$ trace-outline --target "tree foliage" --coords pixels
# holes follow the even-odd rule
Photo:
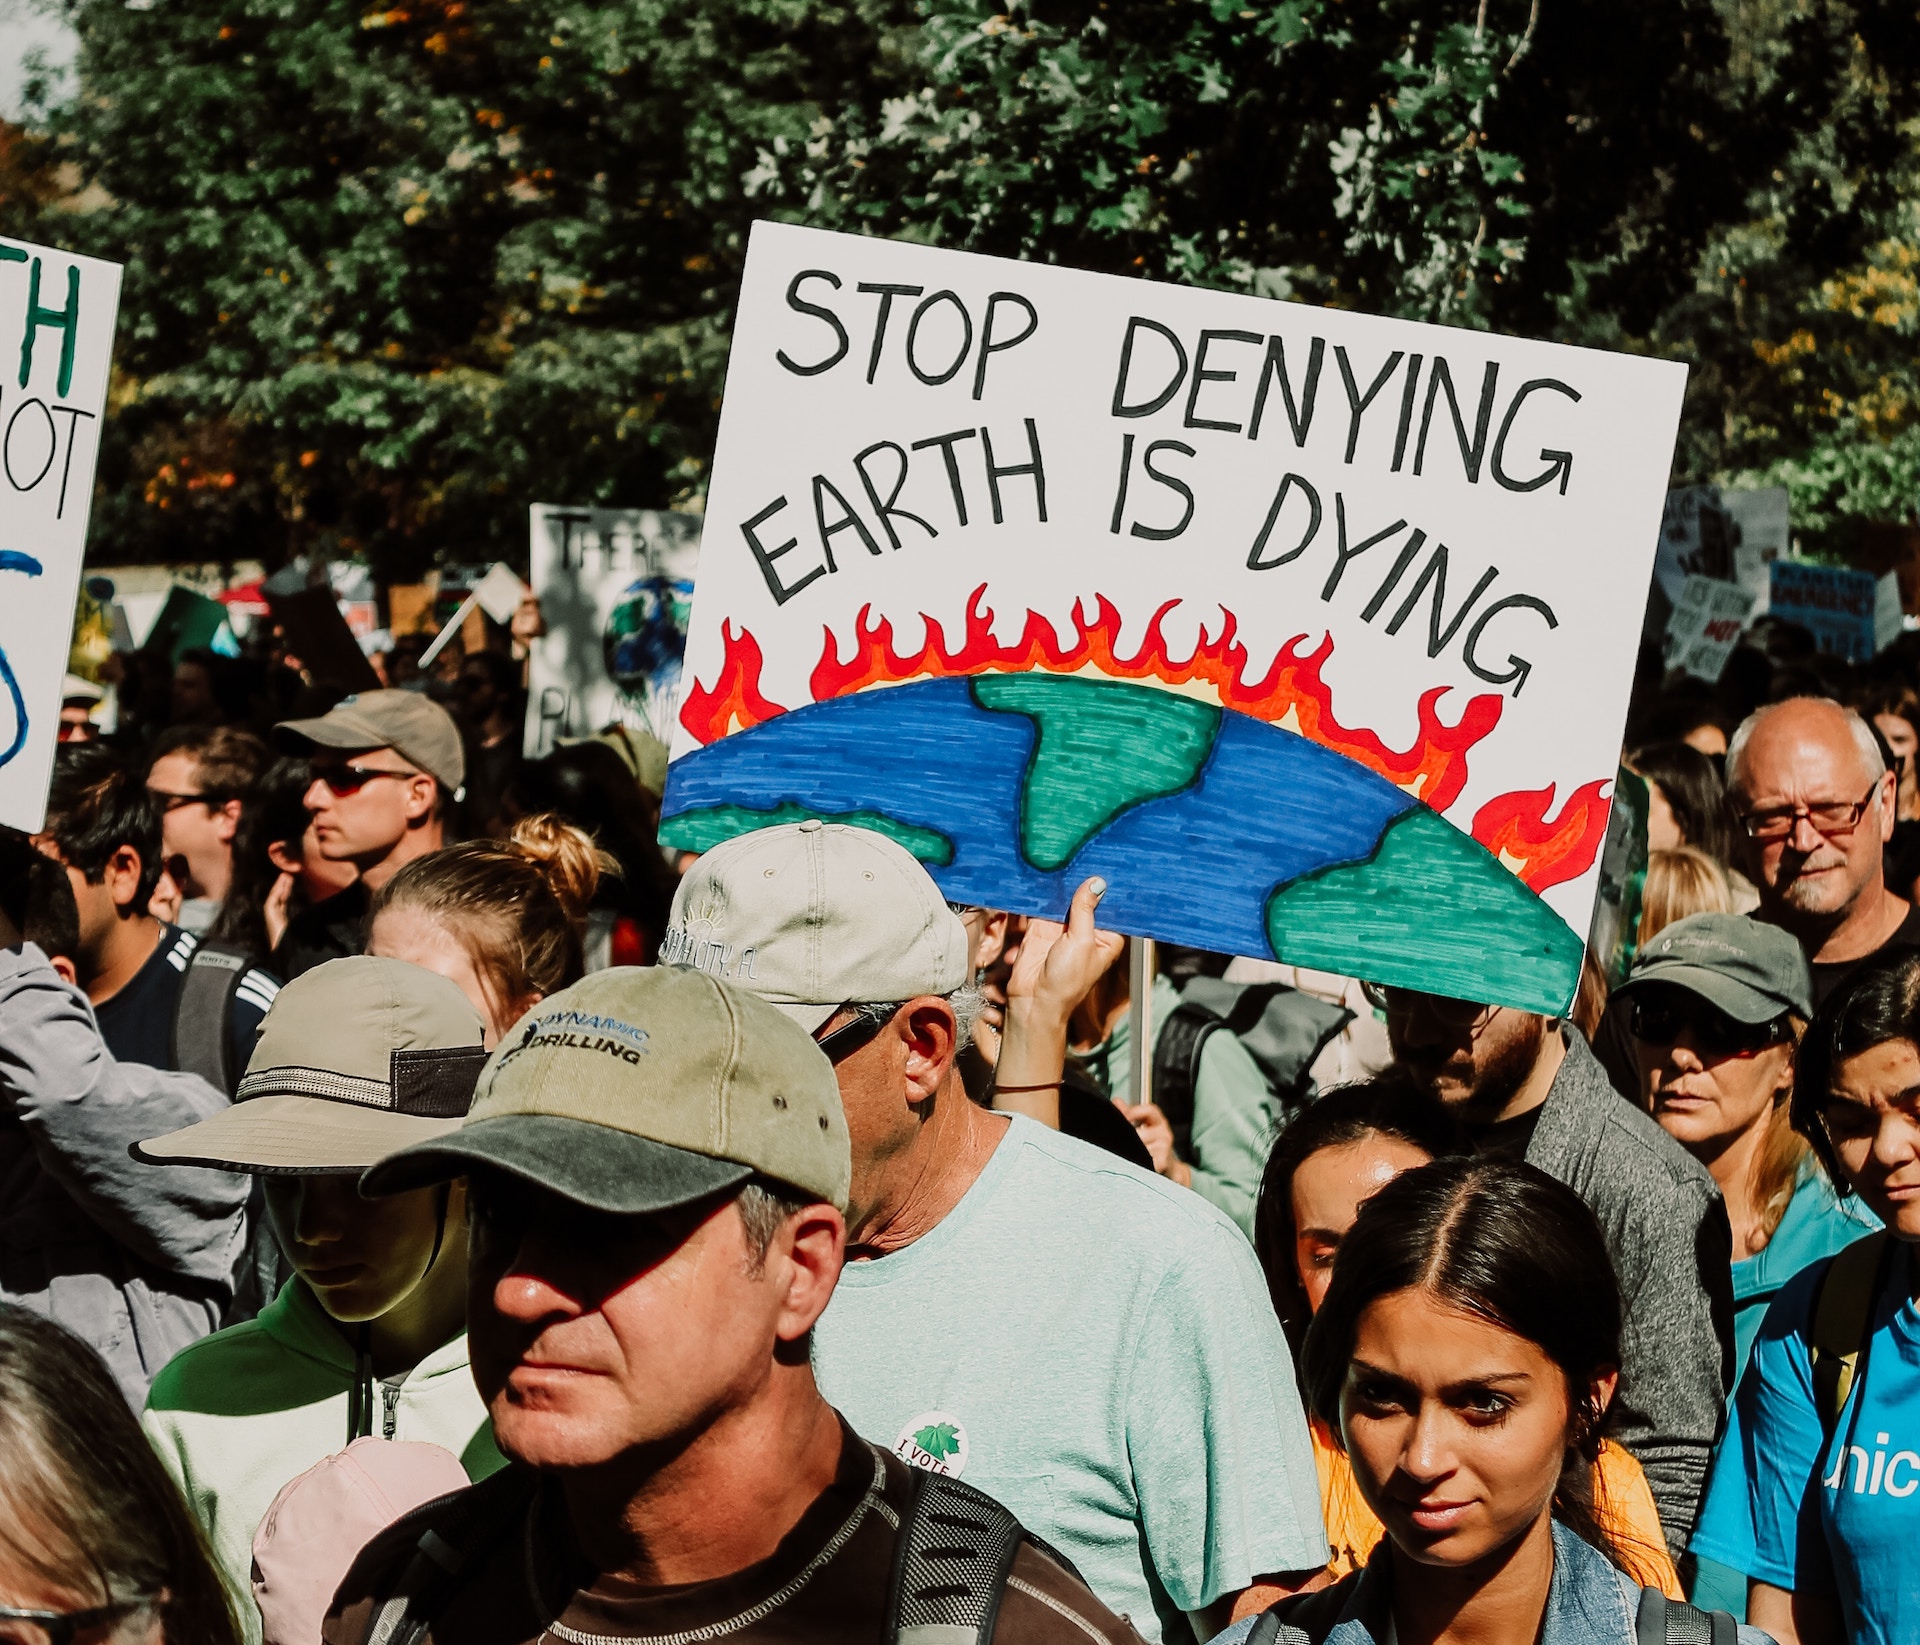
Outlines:
[[[437,555],[486,558],[518,546],[531,500],[657,504],[701,495],[746,227],[759,214],[1094,268],[1671,355],[1695,364],[1678,478],[1785,478],[1815,542],[1843,546],[1852,521],[1909,513],[1920,484],[1920,225],[1913,212],[1920,21],[1890,0],[1027,0],[552,0],[416,0],[370,12],[332,0],[210,0],[201,6],[69,0],[82,45],[76,96],[46,114],[38,156],[0,151],[3,223],[129,264],[95,552],[163,556],[359,547],[402,573]],[[64,204],[35,184],[55,158],[69,181]]]

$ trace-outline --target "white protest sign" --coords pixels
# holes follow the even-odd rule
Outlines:
[[[684,638],[700,544],[700,520],[688,513],[533,505],[530,517],[530,568],[547,633],[532,645],[523,753],[533,759],[551,752],[559,736],[588,736],[614,723],[642,730],[667,742],[677,701]]]
[[[1720,493],[1721,506],[1736,529],[1732,551],[1733,579],[1755,598],[1749,617],[1766,613],[1770,587],[1770,565],[1776,560],[1792,558],[1790,495],[1784,486],[1754,490],[1727,490]]]
[[[1735,584],[1697,575],[1687,577],[1682,594],[1667,624],[1665,661],[1668,668],[1678,668],[1698,678],[1717,683],[1732,649],[1737,643],[1754,601],[1750,592]]]
[[[0,825],[37,831],[44,818],[108,384],[121,274],[120,266],[30,244],[0,240],[0,468],[5,477],[0,517],[0,715]]]
[[[923,858],[951,898],[1059,916],[1079,877],[1107,877],[1102,924],[1186,943],[1539,1009],[1564,1009],[1576,985],[1686,374],[1671,363],[760,222],[755,226],[737,315],[661,837],[692,849],[784,816],[838,816],[890,831]]]
[[[1718,487],[1706,485],[1675,488],[1667,493],[1661,527],[1659,550],[1655,562],[1655,574],[1669,601],[1678,604],[1688,576],[1701,575],[1726,580],[1733,575],[1734,563],[1727,516]]]

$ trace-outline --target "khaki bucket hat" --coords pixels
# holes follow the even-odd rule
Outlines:
[[[517,1024],[487,1062],[471,1111],[455,1132],[393,1154],[362,1177],[362,1193],[374,1196],[434,1184],[487,1166],[593,1209],[616,1214],[643,1214],[688,1205],[743,1185],[759,1174],[845,1209],[850,1185],[850,1144],[833,1067],[803,1030],[758,996],[694,970],[624,967],[598,972],[544,1000]]]
[[[356,1174],[398,1148],[450,1134],[460,1127],[486,1059],[481,1021],[463,992],[446,978],[409,963],[370,955],[332,960],[299,976],[280,990],[267,1014],[232,1107],[190,1127],[133,1145],[134,1157],[154,1164],[192,1164],[254,1174]]]

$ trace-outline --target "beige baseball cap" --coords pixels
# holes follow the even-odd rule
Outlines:
[[[395,1149],[456,1131],[486,1060],[481,1020],[461,990],[446,978],[409,963],[371,955],[327,961],[282,987],[265,1017],[233,1105],[204,1122],[134,1145],[134,1156],[150,1163],[203,1165],[252,1174],[356,1174]]]
[[[661,963],[690,966],[751,989],[812,1034],[843,1005],[944,996],[968,982],[966,930],[918,859],[896,842],[872,830],[811,819],[743,834],[702,855],[680,883],[660,952]]]
[[[518,1023],[487,1063],[471,1110],[455,1133],[410,1147],[380,1162],[362,1178],[362,1192],[376,1196],[431,1184],[489,1166],[593,1209],[618,1214],[659,1212],[738,1188],[758,1173],[845,1209],[850,1183],[850,1146],[836,1079],[828,1059],[794,1023],[747,991],[686,969],[621,967],[598,972],[544,1000]]]
[[[275,726],[275,741],[290,752],[307,752],[314,746],[346,752],[363,752],[390,746],[411,763],[434,777],[448,794],[457,798],[465,780],[464,752],[459,730],[450,713],[423,693],[401,690],[375,690],[346,697],[324,716],[283,722]]]

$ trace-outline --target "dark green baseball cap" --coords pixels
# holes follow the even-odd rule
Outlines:
[[[1637,955],[1628,978],[1616,992],[1623,994],[1652,982],[1672,983],[1696,993],[1740,1023],[1766,1023],[1788,1012],[1807,1019],[1813,1015],[1812,983],[1808,962],[1798,940],[1780,928],[1742,915],[1707,913],[1687,917],[1661,929]]]

